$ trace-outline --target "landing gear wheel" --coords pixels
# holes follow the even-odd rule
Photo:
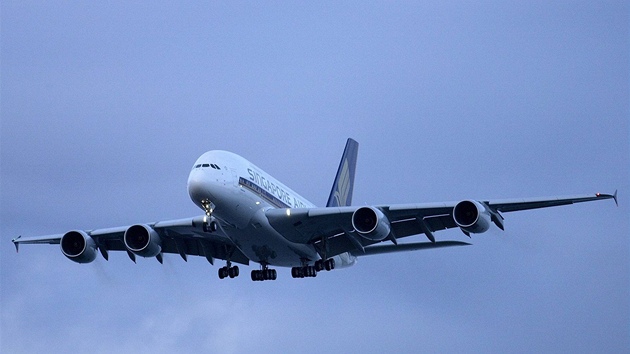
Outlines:
[[[317,272],[321,271],[325,268],[323,260],[319,260],[315,262],[315,268]]]
[[[238,266],[226,266],[219,268],[218,273],[220,279],[223,279],[229,277],[229,278],[233,278],[238,277],[239,273],[239,269]]]
[[[325,261],[325,269],[328,271],[333,270],[335,267],[335,262],[333,258],[331,258]]]
[[[252,282],[253,281],[277,280],[277,271],[274,269],[269,269],[265,267],[264,269],[260,270],[252,270],[251,275]]]
[[[219,278],[222,279],[226,278],[228,275],[228,271],[227,267],[221,267],[220,269],[219,267],[218,274]]]
[[[235,266],[228,269],[228,275],[230,278],[234,278],[238,276],[239,274],[239,270],[238,266]]]
[[[210,222],[204,222],[202,227],[204,232],[209,233],[216,232],[218,229],[218,225],[216,221],[212,221]]]

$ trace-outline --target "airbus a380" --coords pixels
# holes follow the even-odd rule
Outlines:
[[[62,254],[76,263],[91,263],[99,253],[107,260],[109,251],[126,251],[131,260],[136,261],[136,256],[154,257],[162,264],[164,253],[176,253],[186,260],[188,255],[203,256],[213,265],[217,258],[226,262],[218,271],[219,278],[233,278],[239,276],[238,264],[258,263],[261,267],[250,272],[253,281],[275,280],[278,274],[273,267],[291,267],[292,278],[314,277],[320,272],[354,265],[358,256],[395,252],[464,245],[469,243],[458,241],[436,241],[434,232],[450,228],[458,228],[469,237],[471,233],[484,233],[493,224],[504,230],[504,219],[501,213],[613,198],[617,204],[617,193],[540,198],[493,200],[466,200],[440,203],[368,206],[351,206],[358,150],[358,142],[348,139],[326,207],[318,207],[247,160],[233,153],[218,150],[206,152],[197,159],[189,175],[187,186],[190,198],[203,211],[203,215],[190,218],[104,229],[68,231],[64,234],[29,237],[18,237],[12,240],[18,251],[20,244],[60,244]],[[399,243],[400,239],[414,235],[424,235],[429,241]]]

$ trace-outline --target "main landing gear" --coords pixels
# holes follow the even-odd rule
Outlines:
[[[252,282],[253,281],[254,281],[276,280],[277,276],[277,273],[275,269],[269,269],[267,264],[263,264],[261,270],[252,270],[251,275]]]
[[[335,264],[334,259],[331,258],[326,260],[320,260],[316,261],[314,266],[305,265],[301,267],[293,267],[291,270],[291,274],[293,278],[316,277],[318,272],[324,270],[329,271],[335,268]]]
[[[238,266],[231,266],[231,262],[227,262],[227,264],[225,267],[221,267],[218,271],[219,278],[222,279],[229,277],[230,278],[234,278],[238,276],[239,274],[239,270]]]

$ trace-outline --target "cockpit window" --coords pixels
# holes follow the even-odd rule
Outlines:
[[[198,164],[194,166],[195,170],[197,168],[201,168],[212,167],[214,169],[221,170],[221,168],[216,164],[210,164],[207,163],[203,164]]]

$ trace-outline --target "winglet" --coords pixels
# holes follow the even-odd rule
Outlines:
[[[17,237],[12,240],[13,244],[14,243],[16,250],[17,253],[19,253],[19,243],[18,241],[21,237],[21,235]]]
[[[347,141],[345,149],[340,163],[338,169],[326,207],[350,206],[352,199],[354,181],[358,150],[358,143],[350,137]]]
[[[596,198],[610,199],[610,198],[614,199],[615,202],[618,207],[618,198],[617,196],[618,192],[616,189],[613,195],[608,194],[596,193]]]

